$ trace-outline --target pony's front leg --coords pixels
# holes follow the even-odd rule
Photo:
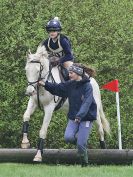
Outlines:
[[[30,117],[34,112],[37,106],[33,99],[30,97],[27,108],[23,116],[23,125],[22,132],[23,140],[22,138],[21,148],[25,149],[30,147],[30,143],[28,139],[28,130]]]
[[[45,115],[44,117],[42,126],[40,130],[38,143],[37,148],[37,152],[34,159],[32,160],[35,162],[42,162],[42,157],[44,145],[47,133],[47,130],[52,117],[53,112],[55,107],[55,104],[51,104],[46,106],[45,105],[44,111],[45,109]]]

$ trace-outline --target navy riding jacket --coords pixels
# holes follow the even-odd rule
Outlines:
[[[75,120],[76,116],[77,117],[82,121],[91,121],[96,120],[97,112],[97,106],[95,101],[93,97],[93,92],[92,87],[90,83],[89,79],[84,79],[80,81],[72,81],[70,80],[64,83],[58,83],[60,84],[55,83],[51,83],[47,81],[44,86],[46,90],[50,92],[51,94],[56,95],[60,97],[68,97],[69,105],[68,119]]]
[[[51,40],[53,39],[51,38],[49,38],[45,40],[42,44],[43,45],[44,45],[49,54],[51,54],[59,57],[60,59],[60,63],[64,63],[64,62],[73,60],[74,57],[73,56],[70,42],[68,38],[64,35],[60,34],[60,36],[59,34],[56,41]]]

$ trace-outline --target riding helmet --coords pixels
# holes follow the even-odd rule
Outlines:
[[[62,29],[61,23],[58,18],[59,17],[55,17],[55,18],[51,20],[47,23],[46,28],[47,32],[54,31],[59,31],[59,33]]]

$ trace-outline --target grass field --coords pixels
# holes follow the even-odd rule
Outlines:
[[[133,177],[133,166],[90,166],[82,168],[78,165],[71,166],[59,165],[42,165],[26,164],[8,163],[0,163],[0,177]]]

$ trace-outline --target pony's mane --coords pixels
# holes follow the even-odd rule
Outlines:
[[[33,61],[37,62],[35,61],[40,62],[41,62],[42,65],[46,67],[44,68],[47,68],[48,71],[49,67],[48,53],[45,47],[46,46],[38,46],[37,51],[36,49],[36,53],[32,54],[30,51],[27,57],[27,62],[25,68],[27,68],[29,63],[33,62]]]
[[[37,55],[40,55],[45,57],[48,58],[48,53],[44,45],[43,46],[39,45],[36,52]]]
[[[29,54],[27,56],[27,63],[31,62],[32,61],[43,61],[45,57],[46,60],[48,57],[48,53],[45,47],[46,46],[38,46],[37,51],[36,49],[36,53],[32,54],[29,49]]]

